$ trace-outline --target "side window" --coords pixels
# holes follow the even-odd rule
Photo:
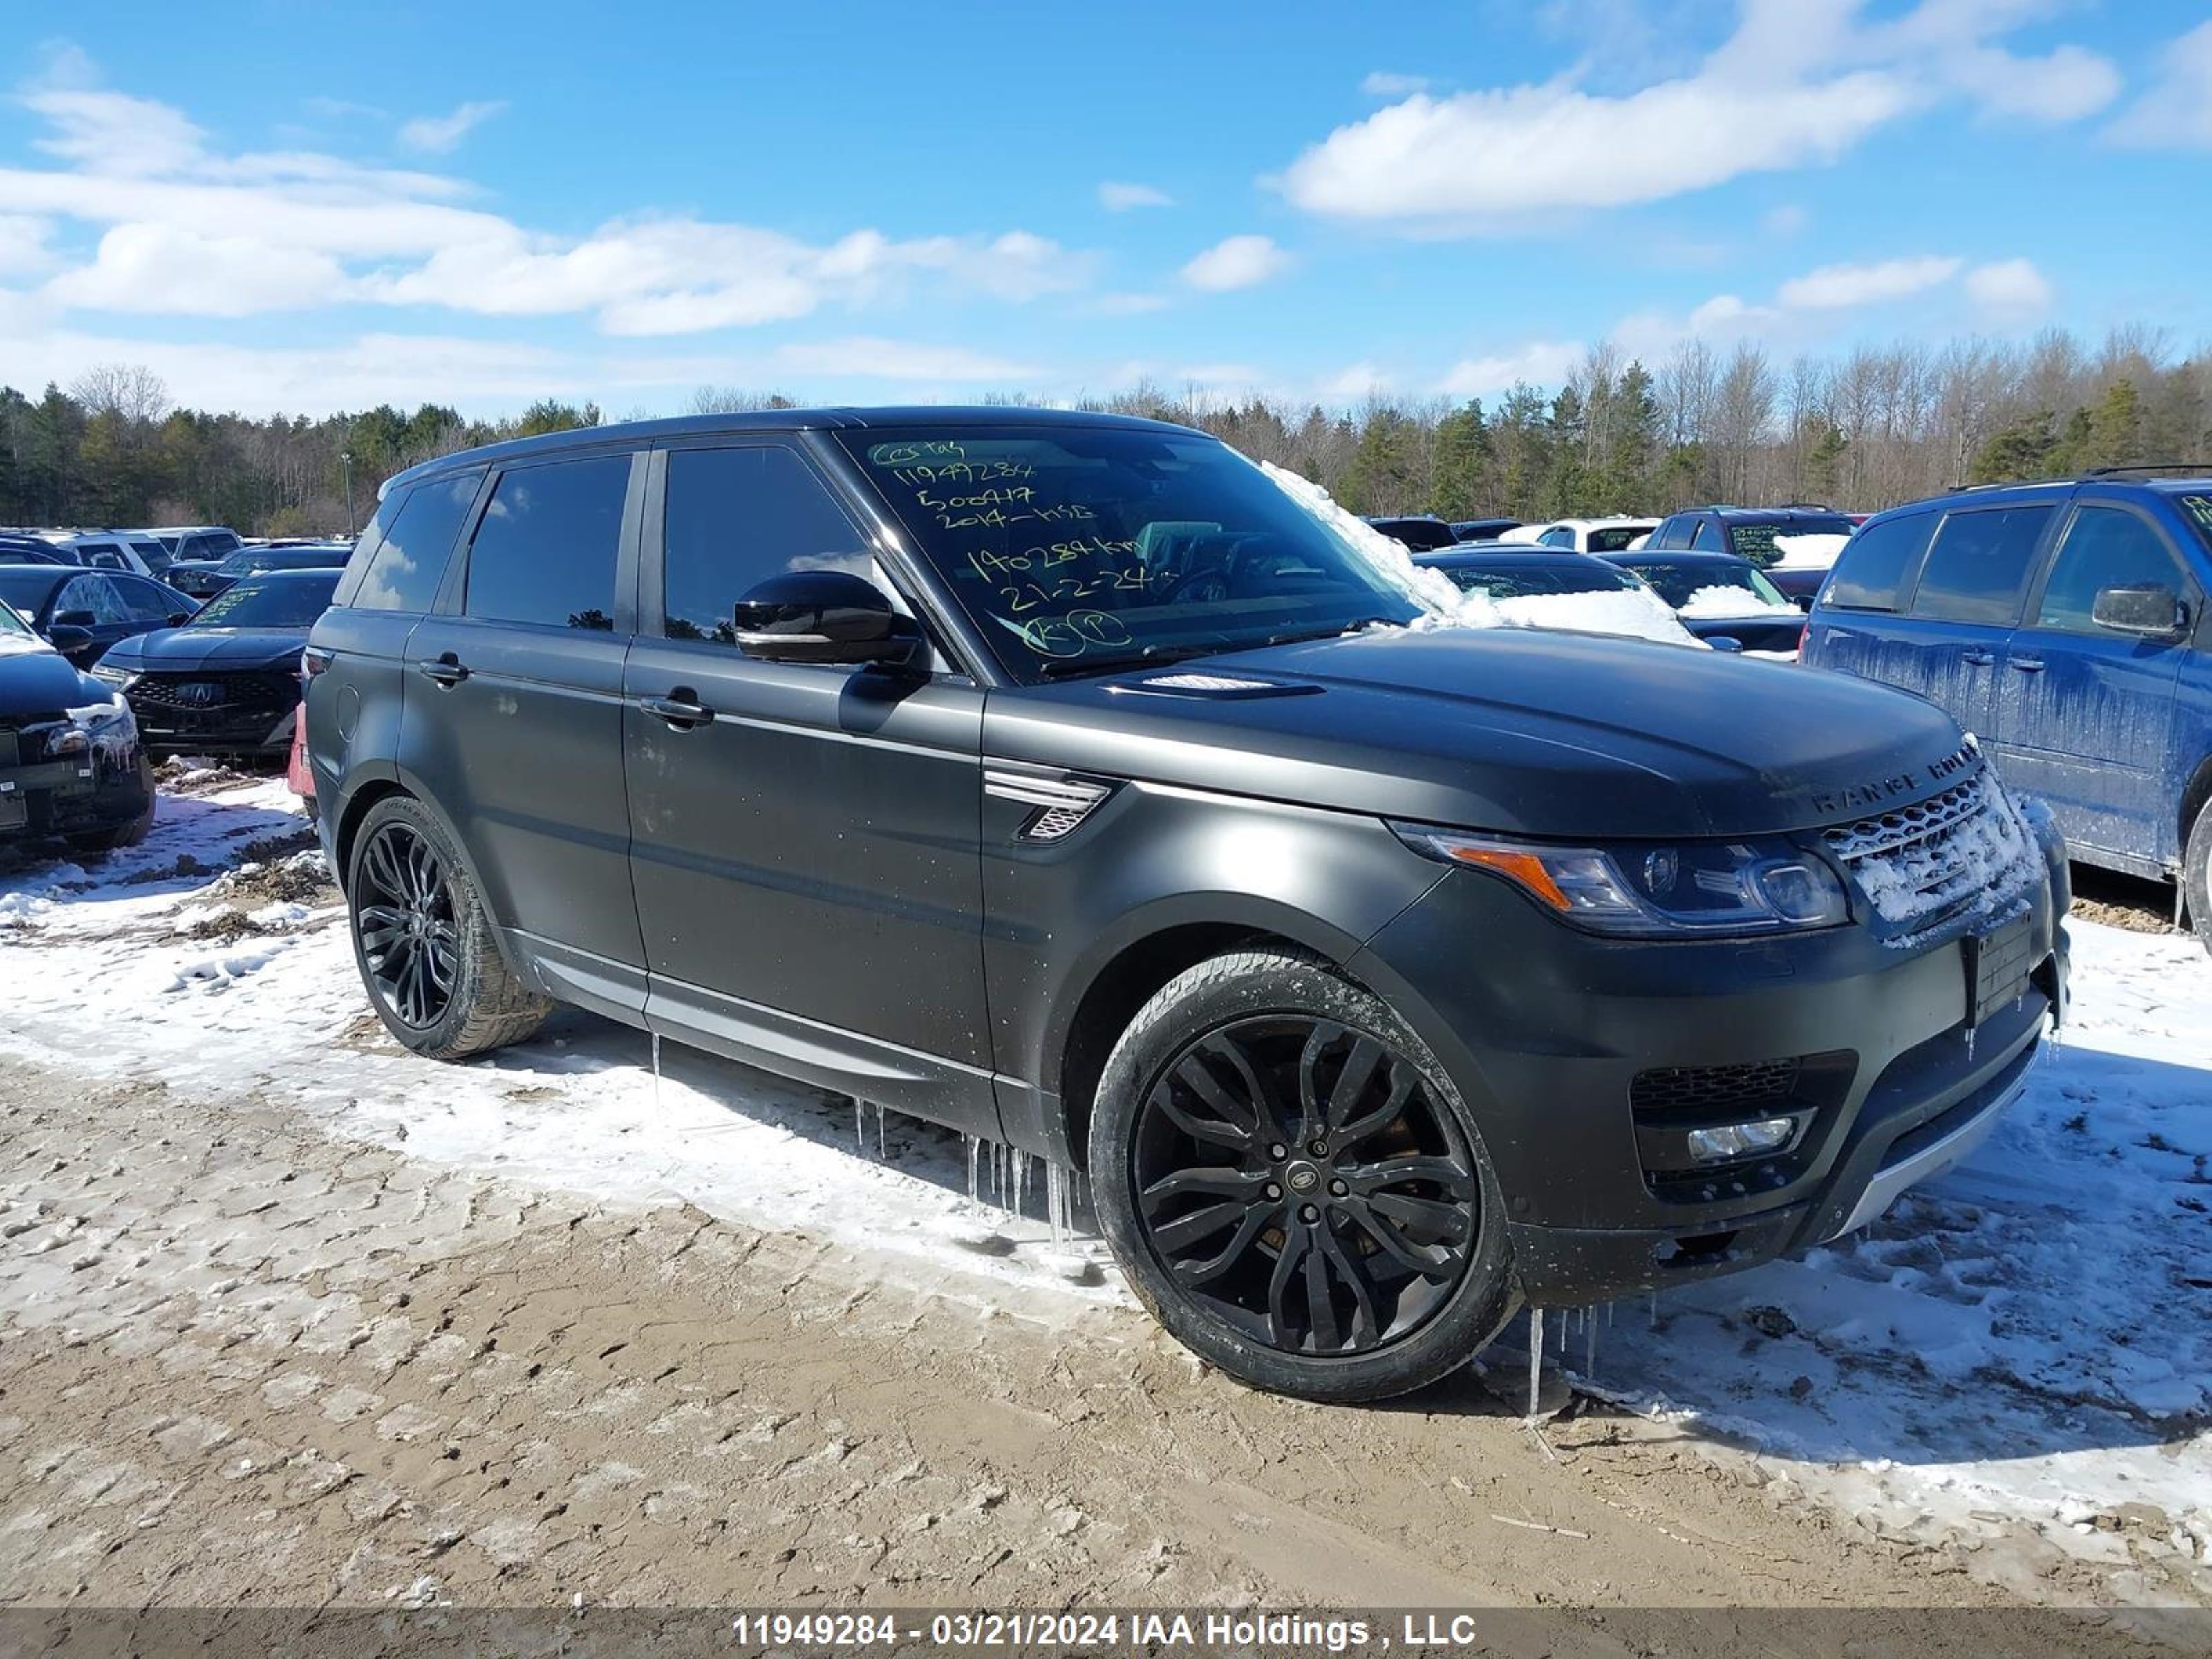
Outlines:
[[[1949,513],[1942,519],[1926,560],[1912,605],[1914,616],[1948,621],[2009,623],[2018,617],[2021,593],[2037,545],[2052,510],[2048,505]]]
[[[1869,524],[1855,533],[1841,550],[1822,599],[1823,606],[1892,612],[1898,608],[1904,576],[1925,545],[1939,514],[1923,512]]]
[[[599,631],[612,629],[619,539],[632,458],[621,454],[511,469],[501,475],[472,541],[467,568],[465,613],[473,617]]]
[[[184,538],[178,556],[185,560],[203,560],[216,556],[217,550],[212,538],[204,535],[193,535]]]
[[[114,544],[105,543],[88,543],[79,545],[79,562],[88,568],[115,570],[128,568],[127,562]]]
[[[1698,519],[1688,545],[1692,549],[1706,550],[1723,550],[1720,532],[1714,520],[1708,519]]]
[[[1574,535],[1572,531],[1562,526],[1556,526],[1544,532],[1539,538],[1540,544],[1548,547],[1570,550],[1573,545]]]
[[[721,449],[674,450],[668,453],[663,559],[664,630],[667,637],[734,644],[733,607],[747,592],[769,577],[795,570],[832,568],[879,581],[865,537],[799,456],[781,447],[763,446]]]
[[[143,622],[157,626],[165,623],[169,616],[190,606],[182,605],[158,584],[134,577],[115,577],[111,583],[119,592],[133,621]]]
[[[2097,592],[2106,587],[2161,586],[2186,598],[2191,585],[2156,531],[2134,514],[2116,507],[2084,506],[2074,515],[2058,550],[2035,618],[2038,627],[2079,633],[2113,633],[2095,624],[2093,610]]]
[[[90,616],[94,626],[126,623],[133,619],[112,582],[105,575],[89,574],[70,580],[58,596],[53,610],[57,623],[67,617]]]
[[[363,538],[370,561],[349,603],[360,608],[428,613],[435,600],[453,549],[483,478],[481,469],[422,483],[383,503]],[[379,538],[379,525],[388,525]]]

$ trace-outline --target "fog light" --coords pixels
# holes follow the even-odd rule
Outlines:
[[[1784,1116],[1689,1131],[1686,1138],[1688,1149],[1692,1158],[1700,1164],[1717,1163],[1774,1152],[1787,1145],[1796,1130],[1796,1118]]]

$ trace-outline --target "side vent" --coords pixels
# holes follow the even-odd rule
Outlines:
[[[1243,699],[1316,694],[1322,688],[1316,684],[1267,680],[1218,672],[1188,670],[1153,674],[1134,681],[1112,684],[1106,689],[1113,694],[1193,696],[1211,699]]]
[[[1018,832],[1018,839],[1029,842],[1054,842],[1072,833],[1110,793],[1109,785],[1084,780],[1000,770],[987,770],[983,777],[986,795],[1021,803],[1036,808]]]

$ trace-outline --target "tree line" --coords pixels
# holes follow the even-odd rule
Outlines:
[[[1807,501],[1868,512],[1966,483],[2003,483],[2110,465],[2212,459],[2212,352],[2176,353],[2159,330],[2129,326],[2091,345],[2059,329],[2021,343],[1966,338],[1939,345],[1909,341],[1778,362],[1759,344],[1686,341],[1650,366],[1604,343],[1589,349],[1556,390],[1519,383],[1490,403],[1370,395],[1353,409],[1332,409],[1261,397],[1232,400],[1145,383],[1081,406],[1176,421],[1210,431],[1250,455],[1302,472],[1360,513],[1533,519],[1669,510],[1715,501],[1751,505]],[[503,421],[468,420],[441,404],[329,415],[258,418],[173,406],[161,380],[143,368],[104,366],[37,398],[0,386],[0,524],[89,526],[209,522],[266,535],[333,532],[367,518],[383,479],[422,460],[484,443],[599,422],[599,407],[545,399]],[[789,394],[702,386],[683,413],[798,405]]]

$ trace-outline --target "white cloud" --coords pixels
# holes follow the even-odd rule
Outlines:
[[[1580,343],[1538,340],[1505,352],[1463,359],[1451,367],[1440,381],[1438,389],[1448,395],[1461,398],[1495,395],[1523,380],[1540,386],[1561,382],[1583,356],[1585,349]]]
[[[1153,293],[1134,292],[1102,294],[1091,305],[1091,309],[1102,315],[1125,316],[1150,313],[1165,308],[1170,302],[1165,295]]]
[[[2212,21],[2209,21],[2169,43],[2160,55],[2160,71],[2151,85],[2107,127],[2103,136],[2108,142],[2125,147],[2212,149]]]
[[[504,100],[466,101],[445,116],[416,118],[403,124],[397,135],[401,145],[423,153],[441,154],[452,151],[470,131],[483,122],[503,112],[508,106]]]
[[[1200,253],[1182,268],[1181,276],[1191,286],[1206,292],[1225,292],[1255,286],[1285,271],[1292,263],[1291,257],[1270,238],[1255,234],[1231,236]]]
[[[0,277],[34,274],[48,267],[56,257],[49,245],[55,228],[52,220],[33,216],[0,214]]]
[[[276,246],[246,236],[210,237],[180,227],[156,224],[126,224],[112,228],[101,239],[93,264],[57,276],[46,287],[46,295],[64,305],[119,312],[222,317],[239,317],[334,302],[344,297],[349,283],[340,264],[330,256],[303,248]]]
[[[40,143],[64,167],[0,167],[0,224],[69,221],[99,229],[98,253],[48,284],[52,301],[83,308],[155,314],[240,316],[336,301],[438,307],[483,315],[588,314],[612,335],[657,335],[750,326],[805,316],[829,304],[859,308],[897,301],[919,285],[933,294],[981,295],[1018,304],[1088,284],[1096,259],[1026,230],[897,240],[866,228],[821,245],[752,225],[644,216],[611,222],[582,237],[551,235],[462,204],[475,192],[465,182],[429,173],[370,167],[313,151],[216,155],[198,127],[170,106],[100,89],[80,54],[57,59],[66,73],[23,94],[51,131]]]
[[[1318,400],[1326,403],[1351,403],[1390,390],[1394,378],[1370,362],[1361,361],[1322,380],[1317,386]]]
[[[1980,264],[1966,273],[1963,285],[1969,301],[1993,321],[2012,323],[2030,319],[2047,311],[2054,297],[2052,286],[2033,263],[2025,258]]]
[[[2055,121],[2079,119],[2116,95],[2118,74],[2106,59],[2069,44],[2039,57],[2015,56],[1996,42],[2043,9],[2037,0],[1925,0],[1891,21],[1865,21],[1861,0],[1743,0],[1737,31],[1694,69],[1629,91],[1588,88],[1595,58],[1552,81],[1433,96],[1418,91],[1306,149],[1274,182],[1293,204],[1310,212],[1436,234],[1509,229],[1543,214],[1656,202],[1746,176],[1832,162],[1880,128],[1946,100],[1964,100],[1984,115]]]
[[[1361,93],[1372,96],[1395,98],[1425,91],[1430,84],[1429,76],[1377,70],[1366,74],[1360,84]]]
[[[1099,204],[1109,211],[1118,212],[1148,207],[1163,207],[1173,205],[1173,198],[1158,188],[1140,182],[1103,181],[1097,187]]]
[[[1776,295],[1781,306],[1796,309],[1831,309],[1861,307],[1909,296],[1948,282],[1964,267],[1963,258],[1929,255],[1856,264],[1838,264],[1825,266],[1783,283]]]

